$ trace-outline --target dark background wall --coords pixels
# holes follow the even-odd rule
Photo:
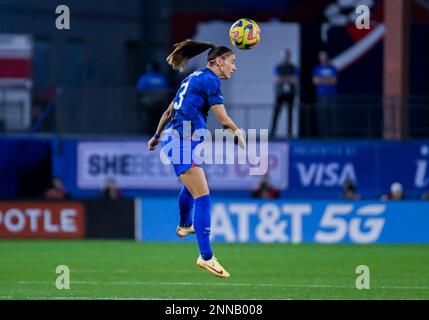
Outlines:
[[[48,187],[50,186],[52,158],[51,139],[33,139],[29,137],[22,138],[2,138],[0,141],[0,198],[14,198],[18,196],[30,198],[40,198]]]
[[[33,34],[35,46],[33,71],[34,75],[34,81],[37,86],[62,85],[78,86],[83,85],[123,85],[131,82],[133,74],[127,74],[127,70],[138,70],[138,51],[141,40],[142,18],[142,11],[141,0],[126,0],[126,5],[120,6],[116,0],[90,1],[79,0],[71,1],[40,0],[32,2],[25,0],[2,0],[0,4],[0,33],[12,33]],[[55,10],[59,4],[64,4],[69,6],[71,13],[71,30],[56,30],[55,21],[57,17]],[[130,62],[136,65],[129,66]]]

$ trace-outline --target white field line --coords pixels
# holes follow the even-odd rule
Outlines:
[[[122,274],[128,273],[133,274],[148,273],[144,271],[134,270],[127,270],[123,269],[111,270],[107,272],[103,269],[104,270],[86,269],[70,269],[70,273],[76,272],[81,273],[114,273]],[[389,275],[393,277],[404,276],[408,276],[421,277],[422,275],[418,273],[401,273],[399,274],[391,274]],[[192,271],[186,270],[175,270],[174,273],[181,274],[192,274]],[[349,273],[335,273],[339,276],[342,276],[349,275]],[[158,271],[160,272],[156,272],[156,273],[167,272],[165,271]],[[307,274],[313,275],[313,273],[309,273]],[[173,273],[171,272],[169,271],[169,273]]]
[[[70,272],[85,273],[106,273],[106,271],[104,270],[85,269],[84,269],[71,269]],[[112,270],[108,272],[111,273],[127,273],[131,271],[125,270]]]
[[[253,283],[233,283],[227,281],[225,282],[214,283],[196,282],[161,282],[139,281],[108,281],[104,282],[96,281],[70,281],[70,284],[102,285],[109,285],[128,286],[132,285],[153,286],[209,286],[207,287],[215,286],[238,287],[256,287],[291,288],[342,288],[355,289],[354,286],[337,285],[323,284],[305,285],[307,284],[275,284]],[[429,290],[429,286],[372,286],[371,289],[384,289],[391,290],[389,289],[408,290]],[[55,281],[17,281],[16,284],[55,284]]]
[[[156,298],[150,297],[152,298],[132,297],[98,297],[76,296],[68,296],[70,297],[64,296],[65,297],[57,296],[26,296],[25,299],[37,300],[42,299],[64,300],[191,300],[193,299],[188,299],[182,298],[178,299],[170,298]]]
[[[127,273],[134,274],[145,273],[142,271],[138,271],[132,270],[134,271],[126,270],[111,270],[108,272],[106,272],[106,270],[83,269],[70,269],[70,273],[76,272],[79,273],[114,273],[123,274]],[[175,270],[174,273],[181,274],[191,274],[192,272],[193,271],[179,270]],[[160,273],[162,271],[160,271],[156,273]]]

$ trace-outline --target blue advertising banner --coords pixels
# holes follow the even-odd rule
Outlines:
[[[365,199],[379,200],[382,195],[388,192],[391,184],[396,181],[402,184],[407,199],[420,199],[422,194],[429,191],[429,141],[388,142],[382,141],[293,141],[289,143],[270,143],[268,156],[270,181],[281,192],[281,197],[300,199],[341,199],[343,183],[348,179],[355,181],[358,193]],[[74,197],[96,196],[99,190],[108,178],[114,178],[119,186],[127,194],[139,195],[158,190],[170,190],[170,195],[181,188],[181,183],[173,173],[171,167],[161,163],[158,152],[148,152],[144,140],[95,141],[83,141],[72,139],[53,139],[53,174],[62,177],[67,188]],[[242,165],[204,165],[211,191],[217,194],[222,197],[242,197],[244,194],[234,194],[234,191],[249,194],[262,180],[262,176],[250,176],[248,168]],[[223,190],[230,193],[219,195]]]
[[[323,143],[317,142],[298,142],[291,143],[290,154],[290,190],[297,193],[304,194],[309,191],[315,192],[322,196],[332,196],[339,195],[343,184],[348,179],[356,182],[360,192],[366,193],[373,191],[376,184],[377,173],[375,163],[376,158],[375,153],[375,149],[366,143],[328,142]]]
[[[323,244],[344,243],[366,244],[373,243],[429,243],[429,202],[405,201],[401,202],[359,201],[354,202],[340,201],[295,201],[297,202],[250,200],[240,199],[234,200],[218,199],[212,202],[211,213],[211,236],[213,242],[228,242],[291,243],[319,243]],[[141,199],[141,241],[195,241],[195,236],[189,236],[184,239],[180,239],[175,235],[175,230],[179,221],[179,215],[177,199]]]
[[[424,192],[429,190],[429,142],[405,142],[383,143],[379,143],[378,148],[378,157],[377,161],[378,171],[378,177],[382,190],[388,190],[391,183],[398,181],[403,185],[406,195],[410,197],[418,197]]]
[[[290,144],[289,174],[290,178],[288,192],[290,196],[307,197],[309,192],[313,198],[340,198],[342,190],[342,186],[347,179],[355,181],[359,192],[364,198],[379,199],[381,195],[387,193],[392,183],[397,182],[401,183],[404,187],[406,198],[411,199],[419,199],[423,193],[429,190],[429,141],[413,142],[319,142],[305,142],[297,141]]]

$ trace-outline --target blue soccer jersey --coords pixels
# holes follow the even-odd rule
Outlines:
[[[319,65],[313,69],[313,76],[322,77],[322,78],[327,77],[337,77],[338,72],[336,68],[332,65]],[[337,92],[337,86],[336,84],[332,85],[319,84],[318,86],[317,84],[317,94],[319,97],[323,97],[335,95]]]
[[[223,104],[223,98],[220,87],[220,79],[213,71],[208,68],[196,70],[182,81],[181,85],[173,101],[174,109],[174,114],[168,126],[170,128],[177,130],[183,139],[183,122],[190,121],[192,128],[192,134],[195,130],[202,129],[206,129],[207,118],[210,107],[217,104]]]

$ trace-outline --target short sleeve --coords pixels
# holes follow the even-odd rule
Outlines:
[[[220,80],[218,79],[210,79],[206,84],[206,90],[209,107],[218,104],[223,104],[224,102],[223,96],[221,92],[220,85]]]

